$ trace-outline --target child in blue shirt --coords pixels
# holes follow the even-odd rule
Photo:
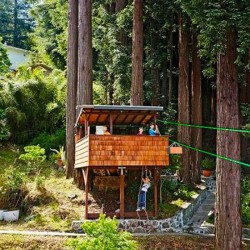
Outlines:
[[[155,125],[155,131],[154,128],[154,123],[150,123],[149,135],[152,136],[154,136],[159,133],[158,127],[159,126]]]

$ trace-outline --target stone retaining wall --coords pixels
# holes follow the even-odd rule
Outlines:
[[[181,210],[174,216],[166,219],[152,220],[125,219],[124,220],[120,219],[118,226],[120,229],[134,233],[141,233],[164,232],[183,232],[182,228],[192,217],[194,213],[200,205],[206,198],[208,194],[208,190],[203,190],[187,207]],[[81,232],[81,225],[84,221],[73,221],[72,226],[73,230],[77,232]]]

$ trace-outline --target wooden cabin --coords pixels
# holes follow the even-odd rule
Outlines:
[[[167,135],[163,137],[159,135],[153,136],[148,135],[148,126],[145,135],[137,135],[139,126],[146,127],[149,123],[154,122],[157,116],[163,111],[163,107],[145,106],[91,105],[82,105],[77,107],[80,109],[78,118],[76,123],[77,135],[75,149],[75,169],[82,172],[85,185],[85,201],[88,201],[88,197],[90,185],[90,172],[93,177],[93,173],[98,170],[105,170],[109,172],[116,171],[119,173],[120,199],[120,208],[118,213],[112,212],[106,214],[113,217],[115,215],[119,218],[130,218],[137,217],[136,209],[132,212],[125,212],[124,190],[125,188],[125,172],[137,170],[141,172],[145,167],[153,173],[154,189],[154,212],[148,212],[149,216],[157,217],[157,212],[158,196],[157,185],[162,168],[169,166],[169,157],[167,150],[169,143]],[[94,129],[101,125],[109,126],[110,135],[96,135]],[[88,212],[88,202],[85,202],[85,219],[97,218],[100,214]],[[124,128],[136,128],[131,134],[124,134]]]

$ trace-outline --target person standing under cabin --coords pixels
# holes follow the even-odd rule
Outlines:
[[[137,207],[136,211],[139,212],[137,211],[145,210],[146,208],[146,194],[150,186],[151,186],[149,177],[147,176],[144,178],[142,178],[143,184],[140,191],[139,198],[138,200]]]
[[[150,124],[149,135],[152,136],[154,136],[158,134],[159,132],[158,127],[156,124],[155,126],[153,122],[151,123]]]

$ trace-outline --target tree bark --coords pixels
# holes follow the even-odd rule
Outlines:
[[[75,149],[75,142],[74,135],[75,133],[74,129],[74,125],[76,121],[76,95],[77,91],[78,59],[78,0],[69,0],[68,19],[69,19],[68,24],[68,49],[67,56],[68,54],[67,61],[67,96],[66,119],[66,150],[67,154],[66,177],[68,178],[73,177],[74,173]]]
[[[133,25],[132,58],[132,74],[131,95],[131,105],[143,105],[143,1],[141,0],[134,0],[133,21]]]
[[[241,189],[241,168],[238,164],[217,158],[217,171],[216,175],[217,179],[216,214],[216,249],[221,250],[238,250],[242,249],[242,242],[241,205],[240,201]],[[217,82],[217,127],[222,127],[239,128],[239,104],[237,76],[235,61],[236,59],[236,33],[232,30],[228,30],[226,36],[225,52],[220,52],[218,55]],[[217,154],[232,158],[236,160],[240,160],[240,138],[239,133],[235,133],[227,131],[217,131]]]
[[[18,23],[18,5],[17,0],[14,0],[14,23],[13,38],[13,46],[16,47],[18,46],[18,29],[17,25]]]
[[[92,46],[92,0],[79,0],[79,21],[78,54],[78,85],[77,102],[79,105],[84,104],[93,104],[92,70],[93,59]]]
[[[126,7],[127,3],[127,0],[116,0],[116,7],[115,11],[118,12],[122,10]]]
[[[117,38],[118,42],[122,43],[121,44],[121,45],[126,46],[128,43],[128,38],[124,31],[120,31],[118,32],[117,33]],[[127,0],[116,0],[116,5],[115,12],[117,13],[124,9],[127,5],[128,4]]]
[[[189,38],[189,34],[187,26],[184,29],[183,24],[183,17],[179,14],[179,71],[178,94],[178,122],[183,123],[190,123],[190,90],[189,67],[189,50],[188,46]],[[184,147],[182,157],[182,168],[180,172],[182,181],[187,184],[192,184],[192,176],[190,164],[190,150]],[[178,141],[179,141],[185,144],[190,145],[191,141],[191,131],[189,127],[178,126]]]
[[[202,102],[201,95],[202,97],[201,78],[201,61],[198,56],[197,39],[197,35],[193,33],[192,50],[192,65],[191,86],[191,90],[192,88],[191,95],[191,124],[202,125]],[[200,178],[200,173],[201,153],[192,149],[191,154],[192,181],[194,183],[200,183],[201,179]],[[197,128],[191,128],[191,138],[192,146],[201,149],[202,147],[202,130]]]
[[[160,91],[160,82],[161,84],[160,77],[160,71],[157,63],[154,57],[155,57],[156,52],[159,39],[158,38],[156,21],[155,21],[152,17],[150,21],[151,27],[150,37],[151,49],[151,60],[152,60],[156,63],[153,63],[151,70],[152,86],[152,90],[153,94],[151,102],[152,107],[153,106],[158,106],[160,103],[161,94]]]
[[[171,25],[169,41],[169,79],[168,96],[168,106],[170,106],[172,102],[172,96],[173,80],[173,24],[174,18],[172,13],[171,20]]]

